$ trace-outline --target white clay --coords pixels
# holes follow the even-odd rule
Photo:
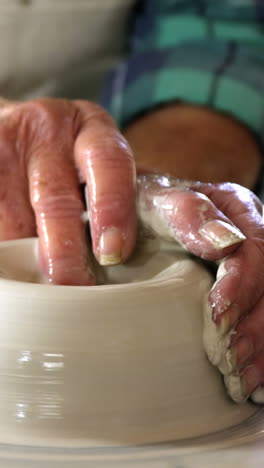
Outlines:
[[[222,431],[246,420],[258,410],[250,404],[237,405],[227,397],[220,374],[209,364],[204,352],[202,338],[202,320],[204,297],[212,287],[212,278],[203,267],[191,259],[175,245],[155,241],[139,246],[134,256],[127,264],[98,271],[101,281],[109,284],[95,287],[69,287],[40,284],[35,253],[36,240],[27,239],[0,243],[0,265],[2,272],[0,289],[0,442],[39,445],[96,447],[100,446],[155,443],[187,439]]]

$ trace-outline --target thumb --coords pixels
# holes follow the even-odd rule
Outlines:
[[[174,187],[162,188],[156,184],[147,183],[147,177],[138,178],[138,216],[145,229],[149,230],[157,236],[165,240],[172,241],[177,241],[193,254],[207,260],[217,260],[223,258],[233,252],[241,243],[246,238],[242,232],[218,209],[206,195],[194,191],[187,188],[182,189],[178,189]]]

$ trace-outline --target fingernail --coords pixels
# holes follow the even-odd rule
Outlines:
[[[218,326],[219,331],[222,336],[226,334],[229,331],[230,327],[230,322],[228,316],[225,314],[221,319],[221,320]]]
[[[229,301],[225,302],[219,304],[219,307],[215,308],[217,307],[214,305],[213,310],[213,319],[217,326],[219,331],[222,335],[225,335],[229,330],[235,326],[240,316],[241,315],[239,306],[235,303],[230,305],[225,309],[225,305]]]
[[[106,266],[118,264],[121,262],[122,239],[122,235],[120,230],[114,227],[105,229],[101,235],[99,242],[99,264]]]
[[[222,249],[233,245],[242,241],[246,239],[246,238],[239,229],[223,221],[219,220],[213,220],[208,222],[200,229],[199,233],[213,245],[216,249]]]
[[[237,353],[235,349],[233,348],[229,349],[226,354],[227,361],[229,365],[230,372],[232,372],[236,370],[237,368]]]
[[[256,367],[252,365],[253,366],[248,366],[243,372],[241,376],[241,386],[243,395],[245,398],[249,396],[253,391],[261,385],[260,373],[258,369]]]
[[[245,400],[249,397],[250,393],[248,389],[248,386],[246,382],[242,377],[241,379],[241,391],[242,395]]]
[[[236,356],[236,361],[235,366],[241,368],[247,361],[254,352],[254,348],[252,343],[250,339],[247,337],[240,337],[236,343],[233,346],[230,351]]]

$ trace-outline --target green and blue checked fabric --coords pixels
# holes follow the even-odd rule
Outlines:
[[[132,23],[128,58],[115,69],[107,81],[102,98],[102,103],[122,128],[139,115],[159,105],[178,100],[206,106],[218,110],[227,112],[248,126],[264,140],[264,0],[146,0],[138,3]]]

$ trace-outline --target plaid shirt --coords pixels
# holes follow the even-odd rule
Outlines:
[[[128,58],[113,71],[106,84],[102,98],[102,103],[113,116],[121,128],[137,116],[154,107],[175,100],[181,100],[227,112],[248,126],[264,140],[264,0],[146,0],[138,4],[131,26],[131,35]]]

